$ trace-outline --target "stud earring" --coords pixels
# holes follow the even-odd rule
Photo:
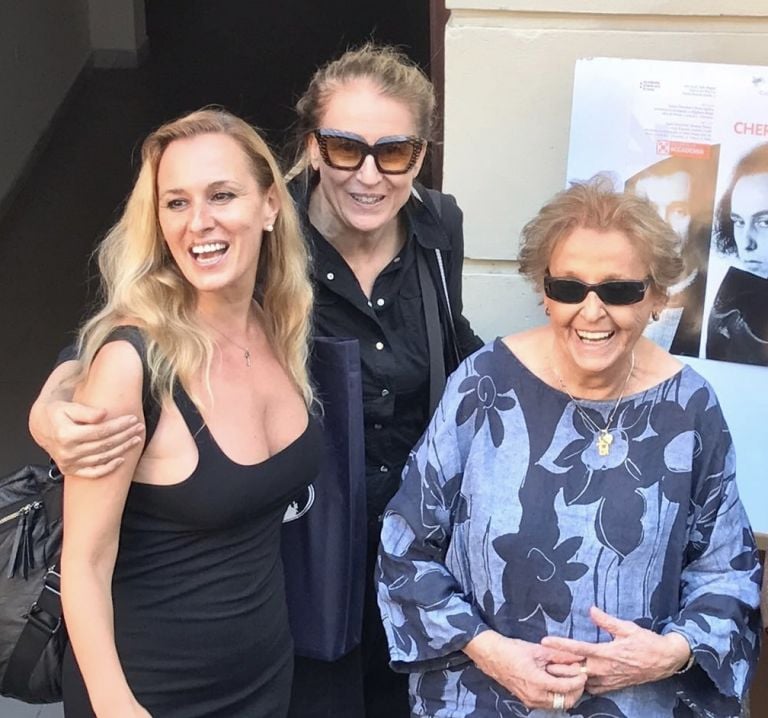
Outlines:
[[[272,232],[274,228],[274,225],[270,223],[265,226],[265,231],[268,232]]]
[[[546,316],[550,316],[550,309],[548,305],[545,305],[544,309],[545,313]]]
[[[651,316],[652,320],[655,322],[659,321],[660,317],[660,315],[658,311],[652,311]]]

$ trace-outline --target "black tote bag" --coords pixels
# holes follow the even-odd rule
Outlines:
[[[363,601],[365,585],[366,519],[364,436],[361,369],[358,340],[315,336],[310,368],[313,381],[323,408],[321,419],[325,438],[325,457],[318,457],[321,467],[317,477],[304,496],[289,507],[284,520],[282,532],[282,552],[285,574],[289,619],[297,656],[328,661],[337,660],[357,646],[361,639]]]

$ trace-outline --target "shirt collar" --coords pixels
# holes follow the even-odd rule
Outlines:
[[[425,249],[451,250],[450,238],[441,219],[435,216],[431,208],[412,194],[402,210],[405,214],[409,233]]]

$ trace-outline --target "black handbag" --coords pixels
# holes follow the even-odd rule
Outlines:
[[[3,564],[0,582],[0,694],[30,703],[51,703],[61,700],[61,663],[67,638],[63,624],[60,596],[60,578],[57,568],[61,549],[62,529],[61,515],[62,477],[56,471],[43,466],[29,465],[0,480],[0,560]]]
[[[310,364],[311,375],[323,409],[321,418],[326,449],[317,478],[302,499],[296,501],[287,511],[282,530],[282,551],[289,618],[296,655],[327,661],[337,660],[359,645],[361,639],[366,563],[366,513],[364,435],[361,370],[358,340],[317,336],[314,343]]]
[[[62,544],[62,515],[63,477],[52,461],[50,467],[29,465],[0,480],[0,566],[4,567],[0,580],[0,695],[15,698],[28,703],[53,703],[61,700],[61,665],[67,638],[61,603],[59,563]],[[122,326],[112,330],[105,342],[122,339],[130,342],[142,358],[143,370],[142,402],[145,422],[145,448],[149,443],[158,424],[161,408],[150,393],[150,377],[143,336],[136,327]]]

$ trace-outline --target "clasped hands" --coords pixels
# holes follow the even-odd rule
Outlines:
[[[546,637],[538,644],[505,637],[493,631],[482,632],[466,646],[465,651],[480,670],[513,693],[530,709],[535,708],[568,710],[576,704],[584,692],[598,695],[630,686],[666,678],[685,665],[690,655],[689,643],[681,634],[659,635],[632,622],[613,617],[593,606],[589,616],[596,626],[609,633],[613,640],[601,644],[556,637]]]

